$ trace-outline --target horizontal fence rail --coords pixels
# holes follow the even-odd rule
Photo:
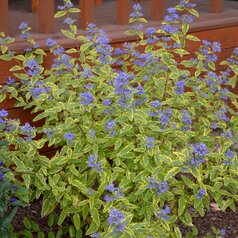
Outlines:
[[[55,12],[55,0],[31,0],[32,6],[32,12],[38,15],[38,32],[46,34],[55,32],[55,22],[54,18]],[[80,28],[85,29],[89,23],[95,23],[95,7],[104,3],[103,0],[79,0],[79,7],[81,11],[79,15],[79,24]],[[146,0],[116,0],[116,7],[115,11],[116,17],[116,24],[120,25],[124,25],[128,24],[129,16],[130,18],[131,6],[132,2],[141,2]],[[0,0],[0,32],[4,32],[8,35],[11,31],[10,27],[9,14],[9,5],[8,0]],[[150,4],[150,19],[154,21],[163,19],[165,12],[165,2],[168,0],[147,0],[148,4]],[[224,0],[210,0],[210,13],[221,13],[224,9]],[[191,0],[191,2],[196,2],[195,0]]]

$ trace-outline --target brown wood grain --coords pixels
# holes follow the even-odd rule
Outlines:
[[[86,29],[89,23],[94,23],[94,17],[95,19],[94,12],[94,0],[80,0],[79,3],[79,7],[81,11],[79,17],[80,15],[79,22],[81,28]]]
[[[38,3],[38,15],[39,27],[39,31],[46,34],[53,33],[55,29],[54,19],[55,11],[54,4],[54,0],[40,0]]]
[[[165,12],[165,4],[164,0],[151,0],[151,20],[155,21],[159,20],[163,20]]]
[[[4,32],[7,36],[8,35],[10,31],[9,26],[10,26],[9,19],[9,11],[8,0],[0,0],[0,7],[1,5],[0,10],[0,32]]]
[[[117,0],[116,3],[116,10],[117,20],[117,24],[122,25],[128,24],[129,18],[130,18],[131,6],[131,0]]]

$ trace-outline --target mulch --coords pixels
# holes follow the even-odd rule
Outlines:
[[[228,209],[228,210],[224,212],[220,211],[213,211],[211,210],[206,213],[204,217],[195,217],[193,220],[193,224],[199,229],[199,234],[196,238],[201,238],[205,237],[207,233],[213,234],[212,227],[219,229],[223,229],[227,232],[222,238],[238,238],[238,211],[234,212]],[[35,222],[40,226],[41,230],[46,234],[51,230],[48,225],[48,218],[42,218],[40,215],[41,210],[42,202],[41,200],[36,200],[29,205],[23,208],[19,208],[13,222],[14,231],[18,233],[25,229],[23,222],[23,218],[26,217],[31,220]],[[184,237],[191,228],[181,226],[180,228]],[[36,237],[37,237],[37,234],[32,234]],[[57,231],[57,226],[56,229]]]

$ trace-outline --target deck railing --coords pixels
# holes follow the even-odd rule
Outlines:
[[[44,34],[53,33],[55,29],[54,14],[55,16],[55,5],[54,0],[32,0],[32,11],[38,14],[38,20],[39,32]],[[88,23],[94,23],[94,11],[95,5],[103,4],[103,0],[79,0],[79,7],[81,11],[79,16],[80,20],[79,23],[81,28],[85,29]],[[120,25],[128,24],[129,17],[131,10],[131,4],[132,0],[116,0],[116,23]],[[10,30],[9,15],[9,6],[8,0],[0,0],[0,32],[2,31],[9,35]],[[162,20],[164,16],[165,8],[165,0],[150,0],[151,12],[151,20]],[[224,0],[210,0],[210,12],[215,13],[223,12]],[[142,0],[136,0],[139,2]]]

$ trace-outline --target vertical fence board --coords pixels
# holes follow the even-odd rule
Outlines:
[[[94,21],[95,16],[94,15],[94,0],[80,0],[79,3],[79,7],[81,11],[80,14],[80,21],[79,23],[81,28],[85,29],[89,23],[93,23]]]
[[[131,6],[131,0],[117,0],[116,9],[117,20],[117,24],[122,25],[128,24],[129,18],[130,18]]]
[[[54,0],[41,0],[37,3],[39,3],[38,15],[39,27],[39,31],[42,33],[48,34],[49,33],[53,33],[54,31],[54,13],[55,15],[54,8]]]
[[[31,4],[32,12],[34,13],[38,13],[39,7],[39,0],[31,0]]]
[[[95,0],[95,5],[101,5],[103,2],[103,0]]]
[[[165,4],[164,0],[151,0],[151,18],[153,21],[162,20],[163,20],[164,16],[165,8]]]
[[[0,32],[4,32],[7,36],[8,35],[10,31],[9,26],[10,26],[9,21],[9,13],[8,0],[0,0],[0,7],[1,5],[0,10]]]
[[[223,11],[224,7],[224,0],[210,0],[210,12],[213,13],[219,13]]]

